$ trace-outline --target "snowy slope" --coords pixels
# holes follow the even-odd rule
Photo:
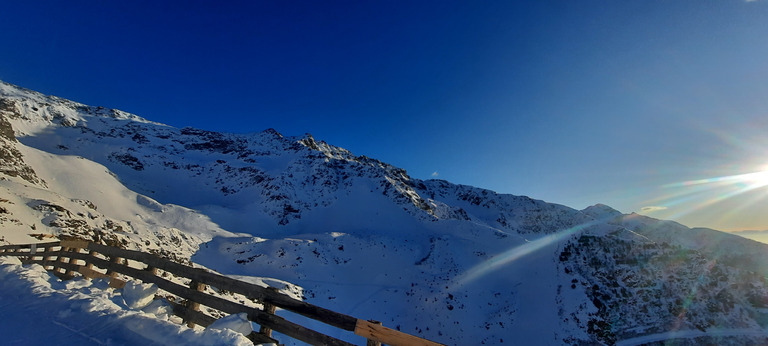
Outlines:
[[[733,232],[733,234],[741,236],[746,238],[765,243],[768,243],[768,231],[763,230],[761,231],[750,230],[747,230],[743,231]]]
[[[90,281],[82,279],[61,282],[38,265],[24,266],[15,258],[0,257],[0,306],[3,310],[4,319],[0,326],[3,345],[40,345],[44,344],[79,345],[238,345],[254,345],[241,334],[228,329],[218,329],[197,330],[186,328],[170,313],[171,307],[158,300],[150,304],[135,305],[136,290],[123,289],[117,290],[108,287],[108,283],[103,280]],[[146,292],[139,292],[140,298],[147,298]]]
[[[385,325],[448,344],[544,344],[612,343],[677,331],[749,330],[745,339],[726,333],[731,340],[753,340],[768,322],[764,317],[768,297],[766,245],[712,230],[688,228],[678,224],[619,212],[600,204],[581,211],[551,203],[438,180],[423,181],[409,177],[403,169],[316,140],[310,135],[289,138],[272,129],[252,134],[227,134],[189,128],[177,129],[117,110],[88,106],[0,83],[0,153],[14,163],[0,167],[0,239],[9,242],[31,242],[30,234],[69,235],[158,253],[193,261],[226,274],[273,278],[301,286],[306,301],[360,318],[381,320]],[[314,325],[318,330],[337,335],[326,326]],[[639,307],[638,301],[654,302]]]

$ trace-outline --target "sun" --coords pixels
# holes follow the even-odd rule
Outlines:
[[[669,217],[678,218],[708,208],[716,204],[739,197],[751,192],[764,190],[765,194],[745,200],[744,205],[754,204],[757,200],[768,197],[768,166],[763,166],[761,170],[748,173],[692,180],[669,184],[663,186],[669,192],[650,202],[665,210],[673,209],[677,210]]]
[[[750,188],[750,190],[768,186],[768,171],[760,171],[758,172],[750,173],[742,175],[741,178],[745,184],[747,184]]]
[[[768,186],[768,170],[764,170],[756,172],[734,175],[693,180],[667,185],[672,187],[706,185],[725,186],[738,186],[741,191],[748,191],[763,187]]]

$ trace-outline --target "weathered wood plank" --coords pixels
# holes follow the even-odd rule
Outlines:
[[[124,274],[141,280],[146,283],[155,283],[159,288],[177,296],[194,301],[206,306],[231,314],[246,312],[250,320],[261,325],[266,325],[276,331],[298,340],[313,344],[348,346],[353,345],[286,320],[278,316],[268,314],[260,310],[242,305],[225,299],[212,296],[153,275],[146,271],[133,268],[100,259],[90,258],[95,266]],[[85,254],[73,254],[79,256]]]
[[[185,266],[147,253],[111,247],[80,240],[67,240],[58,242],[36,244],[37,251],[32,250],[32,245],[16,245],[0,247],[7,250],[2,255],[19,256],[29,263],[38,263],[47,267],[54,266],[54,274],[68,279],[75,271],[86,277],[111,277],[90,268],[94,265],[111,273],[121,273],[148,283],[155,283],[163,290],[194,302],[193,306],[198,303],[230,314],[244,312],[248,314],[249,319],[261,325],[264,331],[274,330],[291,337],[311,344],[340,345],[348,346],[352,344],[323,334],[286,320],[271,313],[276,306],[354,333],[367,339],[392,345],[442,345],[437,343],[313,305],[277,292],[273,289],[258,286],[206,271],[202,269]],[[179,276],[188,278],[199,284],[205,284],[258,300],[264,304],[267,312],[252,308],[224,299],[212,296],[197,290],[198,286],[191,289],[156,276],[158,268]],[[185,320],[202,325],[209,325],[213,318],[193,309],[185,308]],[[142,270],[132,268],[122,263],[123,258],[145,263],[148,269]],[[71,249],[85,248],[92,253],[67,252]],[[112,277],[116,287],[123,287],[126,282]],[[93,256],[98,253],[114,260],[110,261]],[[77,265],[75,259],[83,260],[85,267]],[[52,251],[55,246],[61,246],[60,251]],[[259,333],[255,333],[259,338],[268,336]],[[58,269],[64,269],[66,273],[61,273]],[[40,256],[30,256],[43,252]]]
[[[249,298],[272,304],[280,308],[294,312],[341,329],[349,331],[354,331],[357,319],[351,316],[346,315],[298,300],[277,292],[272,292],[266,288],[233,279],[197,268],[193,268],[163,259],[151,254],[105,246],[100,244],[88,243],[87,250],[94,251],[110,256],[115,256],[140,261],[152,267],[161,269],[189,279],[232,292],[242,294]]]
[[[90,243],[90,242],[83,240],[63,240],[59,242],[62,247],[73,248],[78,248],[83,249],[87,248]]]
[[[356,335],[362,336],[368,339],[378,341],[392,346],[409,345],[439,346],[444,344],[438,343],[411,335],[364,320],[358,320],[355,332]]]
[[[54,252],[47,252],[43,253],[38,249],[37,253],[33,254],[29,252],[25,251],[24,252],[20,251],[10,251],[1,253],[0,256],[5,256],[24,257],[28,257],[32,258],[46,256],[51,256],[48,254],[54,254],[54,255],[58,253],[58,251]]]
[[[16,244],[6,245],[0,246],[0,249],[7,250],[11,250],[28,249],[31,247],[32,243],[28,244]],[[60,246],[60,242],[56,241],[58,242],[35,243],[34,243],[38,248]]]
[[[173,302],[167,301],[173,308],[173,313],[177,316],[181,317],[184,321],[188,321],[200,326],[205,327],[211,325],[217,319],[202,312],[190,309],[187,306]]]
[[[192,322],[203,327],[207,327],[215,322],[216,318],[199,311],[194,311],[189,309],[184,305],[165,300],[173,307],[173,313],[181,318]],[[246,336],[247,338],[256,344],[270,343],[279,344],[281,343],[279,341],[266,335],[254,332]]]
[[[277,345],[281,345],[281,343],[277,340],[271,337],[254,331],[248,335],[246,337],[256,345],[265,344],[269,344],[271,343]]]
[[[71,274],[78,271],[81,266],[75,265],[77,264],[67,263],[57,262],[56,266],[61,269],[65,269],[66,272],[70,273],[69,277],[73,276]]]

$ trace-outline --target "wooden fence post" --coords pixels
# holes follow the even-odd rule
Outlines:
[[[75,270],[87,278],[109,278],[109,287],[122,288],[126,283],[117,277],[129,277],[156,284],[161,289],[181,299],[186,299],[186,304],[174,304],[174,314],[183,317],[183,322],[190,327],[197,325],[207,326],[215,322],[215,318],[201,311],[201,304],[229,315],[246,311],[249,320],[260,325],[260,331],[251,333],[248,338],[255,342],[276,342],[271,336],[273,330],[306,343],[340,346],[353,346],[351,343],[323,334],[287,320],[275,314],[278,307],[356,334],[368,340],[366,345],[406,345],[437,346],[441,344],[384,327],[381,322],[360,320],[353,317],[337,313],[281,294],[278,289],[271,287],[265,288],[189,266],[185,266],[147,253],[102,245],[85,241],[68,240],[52,243],[0,246],[0,250],[22,258],[25,262],[42,263],[33,258],[26,260],[26,256],[41,258],[45,267],[61,278],[71,277]],[[243,295],[263,306],[261,310],[204,292],[209,284],[222,290]],[[161,268],[163,274],[170,274],[190,280],[189,288],[156,276]],[[128,266],[128,260],[145,264],[144,270]],[[101,273],[106,268],[107,274]]]
[[[90,261],[85,261],[85,267],[88,269],[92,269],[93,267],[93,263]],[[89,256],[93,256],[94,254],[91,252],[89,252]]]
[[[122,261],[123,259],[119,257],[112,257],[110,260],[111,263],[116,264],[122,264]],[[118,272],[108,269],[106,273],[106,274],[112,278],[116,278],[118,274]]]
[[[113,288],[121,288],[125,286],[126,282],[118,278],[118,272],[114,271],[108,269],[106,273],[109,277],[109,286]],[[121,265],[124,264],[124,259],[116,256],[111,258],[110,262],[117,265]]]
[[[69,247],[71,248],[67,248],[67,252],[81,253],[80,252],[80,248],[76,247]],[[77,264],[77,259],[74,259],[70,257],[68,257],[64,263],[66,263],[73,264],[71,263]],[[74,277],[74,273],[71,269],[67,269],[65,273],[66,277]]]
[[[56,269],[54,265],[48,264],[49,263],[53,261],[53,256],[52,256],[48,254],[54,252],[53,250],[53,246],[49,246],[45,250],[46,255],[44,255],[43,260],[44,269],[54,271]],[[51,269],[48,268],[50,267]]]
[[[65,257],[64,253],[69,251],[69,247],[62,247],[59,252],[58,259],[57,257],[56,263],[69,263],[64,260],[68,261],[69,259]],[[54,273],[57,274],[62,274],[61,269],[64,269],[59,267],[54,264]],[[66,269],[65,268],[64,273],[66,273]]]
[[[264,302],[266,303],[263,303],[263,311],[269,314],[274,315],[277,307],[275,305],[268,303]],[[261,325],[260,328],[259,333],[268,336],[266,337],[271,337],[272,331],[272,329],[268,327]],[[278,293],[279,291],[277,288],[273,287],[267,287],[268,290],[275,293]]]
[[[30,247],[30,254],[29,259],[30,261],[34,261],[36,256],[37,257],[41,257],[41,260],[44,260],[44,255],[43,255],[39,253],[44,253],[46,249],[45,247],[39,248],[38,249],[38,244],[31,244]]]
[[[194,281],[193,280],[190,284],[190,288],[191,288],[199,292],[203,292],[206,286],[205,284]],[[193,301],[189,300],[187,304],[187,309],[194,311],[199,311],[200,305],[200,303]],[[188,321],[187,320],[187,325],[189,328],[193,328],[195,324],[194,322]]]

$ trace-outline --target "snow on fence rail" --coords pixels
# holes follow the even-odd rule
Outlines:
[[[97,278],[108,278],[111,287],[120,288],[127,283],[119,277],[117,273],[149,283],[156,284],[160,289],[186,300],[185,305],[173,302],[174,312],[191,326],[197,324],[206,327],[217,319],[200,311],[200,304],[227,314],[246,313],[249,320],[261,325],[261,330],[248,336],[255,343],[278,342],[271,337],[271,330],[314,345],[354,345],[345,341],[312,330],[275,315],[276,308],[284,309],[366,338],[369,345],[442,345],[435,342],[384,327],[379,322],[362,320],[313,305],[278,292],[275,288],[260,286],[240,281],[201,269],[190,267],[161,258],[152,254],[112,247],[81,240],[63,240],[59,242],[0,246],[0,256],[18,256],[25,263],[37,263],[64,279],[70,279],[78,273],[88,279]],[[263,305],[263,310],[248,306],[206,293],[204,289],[206,285],[242,295]],[[189,287],[166,279],[157,274],[159,269],[190,281]]]

